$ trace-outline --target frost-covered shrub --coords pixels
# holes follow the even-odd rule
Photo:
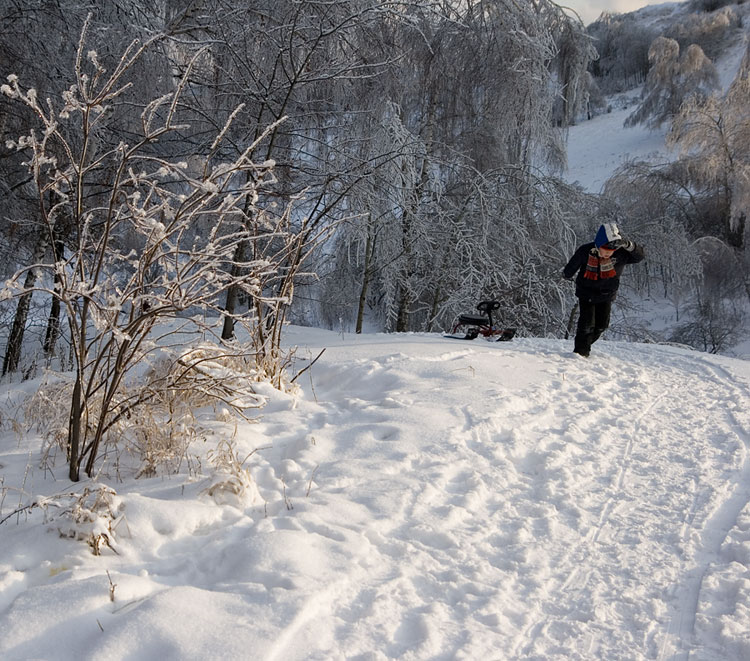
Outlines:
[[[36,509],[43,511],[43,523],[56,530],[61,537],[87,542],[94,555],[100,556],[105,547],[117,554],[117,537],[129,533],[120,498],[112,488],[102,484],[93,483],[84,487],[83,491],[57,494],[50,496],[33,496],[22,492],[21,497],[26,497],[26,503],[0,519],[0,525],[23,512],[29,512]]]
[[[235,109],[206,152],[183,161],[158,152],[156,145],[186,128],[180,121],[181,101],[193,65],[205,55],[199,51],[186,65],[185,76],[164,95],[146,103],[134,97],[127,75],[159,37],[142,44],[134,41],[110,73],[103,67],[95,52],[85,50],[85,28],[75,64],[76,83],[57,100],[40,101],[34,89],[24,89],[14,75],[0,89],[5,95],[33,110],[41,125],[8,145],[28,154],[28,166],[38,193],[41,210],[39,256],[7,281],[0,297],[27,300],[32,292],[41,292],[60,304],[67,318],[75,375],[67,402],[70,410],[66,446],[71,480],[78,480],[81,464],[91,477],[101,448],[126,418],[131,420],[139,406],[155,400],[156,394],[139,382],[139,366],[161,350],[171,333],[199,332],[209,338],[213,332],[211,318],[223,315],[230,326],[243,325],[247,340],[244,346],[229,340],[215,347],[214,352],[251,361],[257,374],[283,388],[285,361],[280,345],[285,311],[292,301],[294,278],[320,236],[303,221],[292,224],[290,204],[278,206],[262,203],[276,185],[273,160],[256,163],[250,156],[267,134],[257,135],[233,161],[219,158],[221,144],[241,108]],[[231,398],[242,389],[213,389],[223,379],[216,376],[214,357],[188,360],[192,368],[181,367],[202,393]],[[114,146],[97,139],[108,121],[116,121],[119,111],[130,113],[133,107],[141,107],[140,135]],[[72,224],[77,240],[74,247],[59,254],[46,250],[61,218]],[[229,313],[222,304],[230,291],[240,291],[252,302],[246,314]],[[175,321],[176,325],[160,338],[161,324]]]
[[[103,460],[99,471],[122,473],[126,471],[139,477],[176,472],[191,461],[190,448],[195,441],[212,436],[196,415],[196,410],[208,406],[223,414],[247,419],[250,410],[262,407],[266,398],[256,392],[255,386],[266,378],[250,355],[239,355],[214,344],[197,344],[179,351],[162,349],[151,367],[142,369],[137,382],[121,388],[109,404],[112,413],[102,443]],[[65,375],[56,376],[49,373],[40,386],[24,405],[24,416],[27,426],[35,428],[44,440],[41,463],[47,468],[53,468],[59,456],[65,457],[68,449],[69,404],[74,386],[73,379]],[[101,394],[90,398],[85,424],[92,427],[102,414],[103,398]]]
[[[731,302],[721,299],[710,299],[693,304],[688,311],[688,321],[678,326],[672,334],[670,341],[691,346],[697,349],[711,353],[720,353],[730,348],[748,337],[746,326],[747,317],[743,309]]]
[[[724,5],[731,4],[725,2],[713,10],[705,10],[711,13],[697,14],[688,14],[674,24],[665,32],[665,36],[675,39],[683,49],[692,44],[699,45],[708,57],[715,58],[721,51],[727,37],[731,35],[734,29],[740,26],[741,19],[734,7]]]
[[[651,28],[643,26],[631,14],[622,14],[604,13],[599,19],[587,27],[587,32],[592,38],[599,57],[591,63],[590,70],[605,93],[621,92],[643,84],[649,69],[648,51],[653,40],[657,35]]]
[[[116,540],[117,530],[124,518],[120,511],[120,501],[115,491],[108,486],[96,485],[84,487],[82,494],[71,494],[67,497],[42,498],[41,503],[45,512],[45,521],[49,523],[53,522],[61,536],[86,541],[94,555],[100,555],[105,546],[116,553]]]
[[[725,6],[739,4],[743,4],[746,0],[691,0],[688,6],[690,11],[707,12],[713,12]]]
[[[211,484],[203,491],[221,504],[227,502],[234,504],[246,503],[251,504],[262,499],[246,462],[252,453],[244,457],[240,457],[232,441],[222,440],[215,449],[209,451],[207,458],[209,462],[214,468],[215,472],[211,479]]]

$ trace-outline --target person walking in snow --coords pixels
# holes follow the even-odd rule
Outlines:
[[[622,237],[615,223],[606,223],[601,225],[593,242],[581,245],[575,252],[563,271],[564,278],[570,280],[576,275],[576,295],[579,300],[579,315],[574,346],[574,352],[585,357],[589,356],[592,345],[609,326],[612,303],[615,299],[624,267],[641,261],[646,257],[643,248],[635,243]]]

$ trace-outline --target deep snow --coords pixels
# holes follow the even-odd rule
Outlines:
[[[671,347],[599,341],[588,361],[571,353],[569,341],[518,338],[509,343],[463,342],[431,334],[353,336],[292,326],[286,339],[299,347],[294,370],[300,370],[325,347],[321,358],[298,379],[300,393],[274,395],[257,424],[213,423],[216,438],[234,435],[240,455],[262,448],[246,460],[255,484],[241,499],[210,497],[205,491],[214,481],[204,462],[201,474],[111,480],[118,523],[112,547],[96,557],[84,542],[61,537],[62,517],[45,524],[40,508],[15,516],[0,526],[0,659],[49,659],[435,659],[745,659],[750,658],[750,455],[750,363]],[[3,432],[0,438],[0,477],[5,496],[0,519],[30,498],[82,488],[36,468],[40,442],[32,432],[13,433],[9,414],[22,392],[19,385],[3,387]]]
[[[321,358],[300,377],[297,395],[274,394],[257,424],[233,424],[209,411],[200,412],[213,435],[191,447],[192,462],[178,474],[142,479],[111,471],[113,544],[96,557],[86,543],[60,534],[106,530],[106,516],[91,524],[72,524],[62,511],[91,483],[70,484],[60,463],[52,473],[38,469],[41,439],[23,426],[19,404],[38,382],[0,386],[0,520],[31,502],[48,505],[19,513],[0,524],[0,659],[170,660],[175,659],[493,659],[679,659],[729,661],[750,658],[750,363],[671,347],[599,341],[589,361],[572,355],[569,341],[518,338],[509,343],[461,342],[427,334],[353,336],[292,326],[286,340],[299,348],[293,370],[301,370],[325,347]],[[627,158],[669,158],[662,132],[621,128],[632,104],[570,128],[568,177],[594,193]],[[205,456],[218,439],[234,439],[239,456],[253,477],[242,497],[208,490],[218,481]],[[740,45],[719,69],[725,87],[742,51]]]
[[[630,161],[649,161],[662,164],[675,156],[665,145],[666,128],[651,130],[643,126],[624,128],[623,124],[626,118],[638,107],[638,92],[632,91],[618,99],[618,105],[612,107],[611,111],[594,117],[569,128],[567,150],[568,166],[564,176],[568,182],[578,184],[587,191],[594,193],[601,193],[606,182],[618,168]]]

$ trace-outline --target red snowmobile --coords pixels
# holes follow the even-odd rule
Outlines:
[[[467,340],[472,340],[481,335],[489,340],[496,341],[510,341],[516,335],[516,329],[501,327],[492,319],[492,312],[500,308],[500,301],[482,301],[476,307],[483,316],[463,314],[459,315],[452,328],[451,332],[444,337]]]

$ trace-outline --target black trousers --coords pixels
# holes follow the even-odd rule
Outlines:
[[[595,303],[579,299],[579,315],[574,348],[574,352],[584,356],[589,356],[592,345],[609,326],[612,303],[612,301],[607,301]]]

